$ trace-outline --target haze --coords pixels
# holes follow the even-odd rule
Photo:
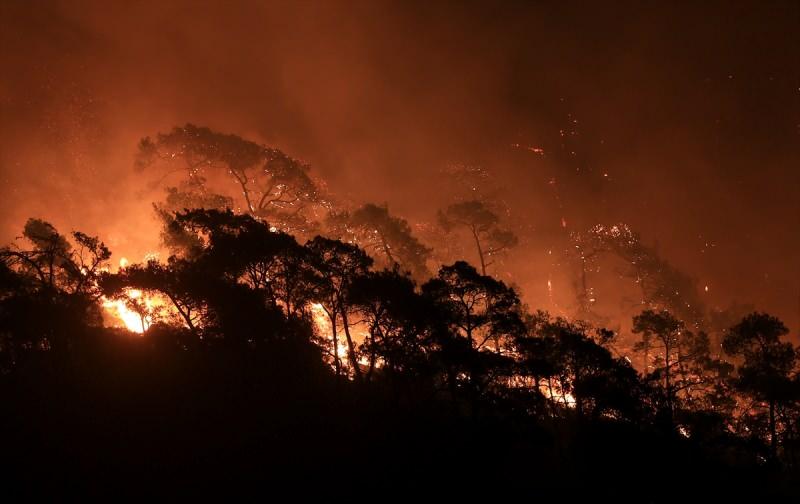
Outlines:
[[[116,255],[139,259],[159,244],[151,203],[163,193],[149,184],[155,177],[133,171],[133,158],[139,138],[189,122],[267,143],[305,160],[338,197],[358,202],[387,202],[392,211],[414,222],[431,221],[445,201],[441,171],[454,164],[480,165],[494,173],[513,216],[527,231],[507,265],[531,306],[546,308],[547,252],[563,217],[569,228],[624,221],[633,227],[668,260],[698,280],[710,307],[749,302],[784,319],[795,335],[800,321],[800,141],[800,40],[796,32],[800,5],[788,2],[709,2],[657,7],[646,2],[618,3],[612,12],[601,6],[518,3],[292,2],[251,3],[232,10],[227,2],[6,2],[0,6],[0,236],[5,244],[19,234],[26,217],[43,217],[65,230],[78,229],[102,236]],[[551,180],[558,180],[561,205],[555,200]]]

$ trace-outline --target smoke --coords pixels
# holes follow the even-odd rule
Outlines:
[[[79,229],[102,236],[116,254],[137,258],[155,247],[158,239],[150,204],[161,196],[131,165],[138,138],[188,122],[266,142],[307,161],[337,195],[355,201],[388,202],[391,210],[413,221],[432,220],[449,182],[438,173],[453,162],[483,165],[495,174],[509,209],[525,231],[524,241],[507,266],[533,306],[549,307],[547,284],[552,247],[564,217],[569,230],[596,223],[627,222],[674,264],[696,278],[710,307],[748,301],[798,327],[800,306],[800,171],[800,77],[796,3],[652,6],[639,3],[579,6],[553,4],[456,2],[278,2],[274,3],[180,2],[9,2],[0,4],[0,237],[11,240],[29,215],[48,219],[63,230]],[[562,306],[572,297],[571,277],[553,279]],[[624,289],[612,273],[597,286],[603,296]]]

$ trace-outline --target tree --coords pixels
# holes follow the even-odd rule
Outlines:
[[[111,256],[110,250],[97,238],[89,236],[81,232],[72,233],[75,247],[48,222],[31,218],[26,223],[22,236],[32,244],[32,249],[23,249],[16,245],[0,248],[0,257],[7,266],[15,268],[17,272],[38,284],[38,288],[54,291],[61,290],[71,293],[88,293],[93,290],[93,281],[101,268]]]
[[[666,406],[670,423],[674,412],[675,390],[672,380],[673,368],[676,364],[678,359],[678,351],[681,334],[685,329],[684,324],[666,311],[658,312],[646,310],[633,318],[633,334],[641,334],[642,339],[635,348],[643,350],[644,356],[644,373],[649,375],[650,363],[650,351],[654,349],[659,352],[655,358],[656,365],[655,376],[663,376],[663,387],[666,397]]]
[[[157,215],[162,223],[161,241],[169,249],[172,254],[181,254],[194,247],[199,246],[195,235],[183,232],[179,228],[169,225],[173,222],[176,213],[187,212],[191,209],[206,209],[222,211],[232,209],[234,205],[233,198],[209,192],[206,186],[206,180],[198,175],[180,182],[179,187],[166,187],[166,197],[164,201],[153,205]]]
[[[704,326],[709,333],[711,338],[711,344],[716,350],[717,357],[723,352],[722,346],[722,342],[729,329],[735,325],[747,315],[755,311],[755,306],[749,303],[744,303],[734,302],[725,307],[717,307],[709,310]]]
[[[593,329],[591,325],[581,321],[571,322],[559,317],[553,320],[547,312],[540,312],[527,318],[528,331],[514,339],[514,349],[519,356],[518,369],[522,376],[531,377],[533,386],[538,391],[544,388],[551,403],[562,407],[574,405],[577,416],[597,419],[602,415],[611,415],[616,418],[636,419],[640,413],[643,390],[636,372],[625,359],[614,358],[608,348],[616,336],[613,332],[603,329]]]
[[[584,232],[574,231],[570,233],[570,242],[568,250],[568,255],[577,259],[580,267],[580,278],[577,290],[578,316],[583,319],[596,318],[591,307],[596,303],[596,294],[588,279],[588,274],[599,270],[597,263],[602,253],[608,250],[608,248],[602,226],[595,226]]]
[[[230,209],[223,211],[198,209],[175,214],[164,234],[168,236],[179,236],[186,245],[183,249],[185,255],[202,263],[201,267],[211,273],[245,283],[249,287],[262,293],[270,304],[283,310],[287,317],[296,315],[304,309],[306,303],[308,268],[307,250],[298,244],[292,236],[272,228],[269,224],[247,215],[236,215]]]
[[[173,166],[177,162],[182,162],[188,181],[184,186],[193,193],[203,195],[208,188],[210,177],[232,179],[238,186],[244,204],[241,211],[269,221],[276,228],[291,232],[309,234],[316,226],[315,206],[326,204],[317,185],[308,174],[310,168],[300,161],[290,157],[278,149],[259,144],[234,135],[219,133],[206,128],[188,124],[182,127],[176,127],[167,134],[159,133],[154,140],[147,136],[141,140],[136,165],[141,169],[151,165],[158,161]],[[214,195],[211,202],[216,207],[228,201]],[[178,198],[178,194],[177,190],[172,193]]]
[[[668,418],[671,423],[679,406],[690,406],[696,409],[702,405],[708,406],[714,401],[718,407],[723,404],[712,397],[720,389],[731,369],[730,365],[717,358],[712,358],[709,337],[705,332],[695,332],[688,329],[685,324],[666,311],[646,310],[633,318],[633,332],[642,336],[635,349],[643,352],[644,362],[643,366],[645,377],[660,382],[664,394]],[[651,358],[651,352],[655,352],[655,358]]]
[[[663,259],[655,248],[647,246],[642,242],[641,237],[626,224],[621,223],[609,226],[599,225],[592,228],[592,232],[605,247],[630,265],[624,274],[633,280],[639,287],[642,295],[641,304],[652,310],[668,310],[685,322],[696,328],[700,327],[704,311],[695,281]]]
[[[341,372],[341,364],[339,356],[338,343],[337,321],[340,317],[348,348],[348,358],[355,378],[360,381],[361,375],[355,344],[351,334],[348,315],[350,308],[347,297],[351,281],[360,276],[366,274],[373,261],[363,250],[354,245],[318,236],[306,244],[312,276],[310,282],[310,298],[321,305],[331,323],[334,365],[338,376]]]
[[[436,277],[422,286],[423,293],[441,307],[453,332],[465,338],[473,349],[482,350],[489,341],[494,343],[496,353],[501,353],[504,339],[523,329],[520,301],[515,291],[496,279],[478,273],[474,267],[463,261],[458,261],[450,266],[443,266]]]
[[[785,325],[777,318],[765,313],[754,312],[730,329],[723,339],[723,348],[727,354],[742,359],[736,370],[737,376],[735,382],[738,389],[751,397],[757,402],[766,402],[768,409],[768,429],[770,454],[773,461],[777,461],[778,453],[778,414],[780,409],[797,399],[797,383],[792,381],[792,375],[796,372],[797,360],[797,351],[792,344],[781,340],[789,332]]]
[[[451,393],[455,394],[460,387],[465,387],[472,406],[477,406],[477,400],[488,393],[490,388],[501,388],[500,378],[510,376],[512,369],[508,345],[511,338],[524,328],[521,317],[521,305],[515,291],[496,279],[478,273],[474,267],[463,261],[458,261],[452,265],[442,267],[437,276],[422,286],[422,292],[437,312],[436,316],[441,326],[436,332],[438,355],[444,369]],[[494,343],[493,351],[489,350],[487,343]]]
[[[488,208],[484,203],[478,200],[471,200],[450,205],[438,214],[439,222],[443,229],[448,232],[456,227],[460,227],[468,230],[474,242],[481,267],[481,274],[486,275],[488,267],[492,265],[492,257],[506,250],[515,246],[518,242],[516,235],[511,231],[499,226],[499,216]]]
[[[171,256],[165,265],[154,260],[142,265],[133,265],[103,279],[102,284],[107,296],[122,300],[129,308],[143,317],[154,318],[137,299],[144,296],[132,296],[132,289],[160,295],[172,307],[165,314],[174,325],[183,325],[198,339],[217,341],[239,349],[268,345],[273,349],[278,342],[286,343],[300,335],[298,342],[302,343],[305,326],[311,327],[302,315],[306,301],[298,292],[297,285],[305,291],[307,278],[303,250],[290,235],[271,229],[268,224],[249,215],[234,214],[230,209],[224,211],[203,209],[175,213],[165,233],[190,237],[182,256]],[[302,263],[298,274],[293,274],[294,261],[299,257]],[[295,348],[305,350],[302,345]]]
[[[363,318],[369,330],[367,338],[361,346],[362,350],[368,357],[369,366],[365,377],[369,381],[380,359],[382,374],[390,374],[394,377],[404,374],[419,374],[426,371],[428,360],[425,355],[432,344],[430,334],[431,310],[426,300],[417,293],[412,279],[394,270],[384,270],[375,272],[370,272],[355,278],[349,287],[348,302]]]
[[[411,228],[406,220],[389,214],[388,205],[380,206],[367,203],[351,213],[345,212],[333,214],[330,220],[335,232],[338,231],[339,237],[352,236],[353,240],[368,252],[373,251],[383,258],[382,262],[391,269],[396,265],[411,272],[414,277],[420,279],[426,279],[431,275],[426,265],[431,253],[431,249],[422,244],[413,234]]]
[[[149,293],[160,293],[170,302],[177,317],[195,336],[201,336],[201,328],[209,325],[210,317],[206,300],[208,293],[213,290],[213,278],[196,267],[191,260],[173,257],[165,264],[152,260],[143,265],[133,264],[115,274],[108,274],[102,277],[100,283],[105,295],[112,298],[126,297],[126,290],[134,289]]]
[[[72,233],[72,242],[62,235],[48,222],[38,219],[29,219],[24,226],[23,235],[29,246],[14,244],[0,249],[0,269],[7,291],[2,297],[0,311],[0,333],[12,335],[3,346],[12,363],[18,355],[29,350],[65,349],[89,327],[101,324],[97,301],[100,295],[95,282],[112,254],[98,238],[77,231]]]

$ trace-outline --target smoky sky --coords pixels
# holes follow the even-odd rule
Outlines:
[[[514,259],[524,288],[534,293],[543,285],[534,265],[564,214],[570,226],[626,221],[664,256],[709,288],[709,305],[744,302],[777,314],[796,328],[800,320],[800,172],[800,6],[795,2],[246,2],[0,2],[0,224],[4,241],[14,238],[28,216],[43,216],[65,229],[83,229],[98,234],[123,253],[134,253],[156,238],[146,181],[131,168],[137,139],[189,122],[267,142],[307,161],[336,194],[354,201],[387,202],[393,211],[412,220],[430,220],[441,200],[442,168],[455,163],[482,165],[496,174],[515,218],[530,222],[526,244]],[[552,181],[559,183],[560,201],[555,200]]]

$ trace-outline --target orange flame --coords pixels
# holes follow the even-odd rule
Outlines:
[[[116,319],[119,323],[130,331],[141,334],[147,331],[153,322],[153,313],[159,304],[157,300],[151,296],[146,296],[139,290],[135,289],[131,289],[126,292],[126,299],[110,299],[104,298],[103,306],[110,315]],[[138,310],[132,308],[131,305],[139,307]]]
[[[102,298],[102,306],[115,321],[115,326],[125,328],[134,333],[142,334],[147,331],[154,321],[154,314],[162,307],[163,302],[155,296],[149,295],[137,289],[126,289],[124,297],[116,299]],[[122,257],[119,262],[119,269],[125,269],[129,264],[128,258]]]

